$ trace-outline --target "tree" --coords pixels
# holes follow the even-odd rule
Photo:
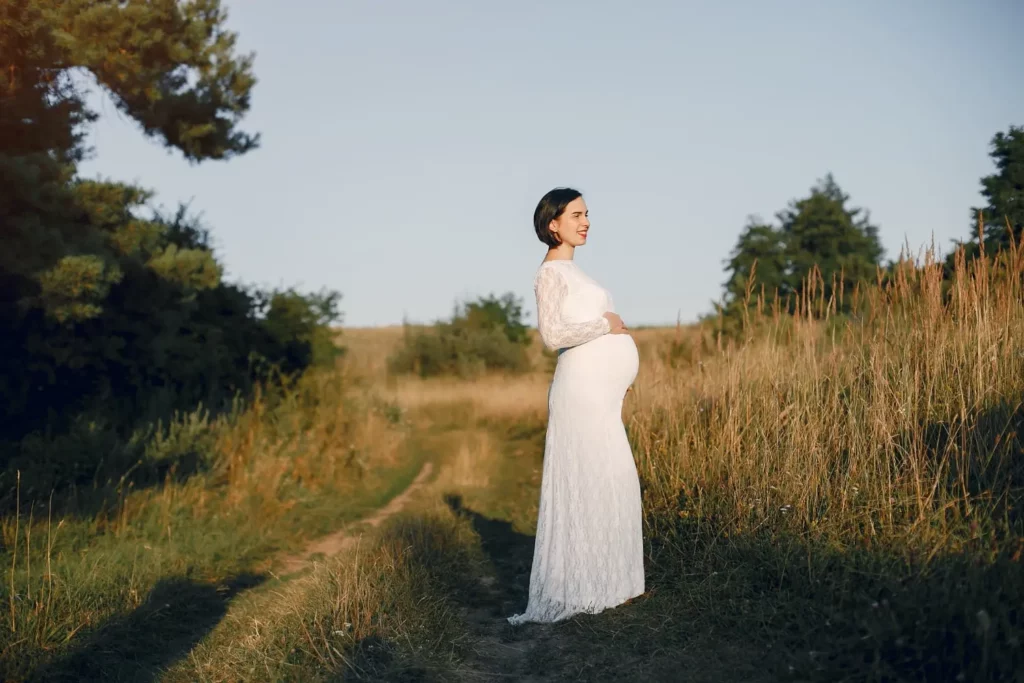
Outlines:
[[[788,207],[777,214],[778,227],[750,218],[726,264],[728,278],[724,284],[724,312],[730,316],[740,311],[750,284],[755,296],[763,290],[769,299],[777,293],[782,300],[789,297],[793,305],[804,292],[808,275],[817,268],[824,282],[824,296],[828,299],[835,294],[833,282],[849,293],[857,283],[873,278],[884,252],[878,237],[878,229],[862,209],[847,207],[849,199],[829,173],[813,187],[806,198],[792,201]]]
[[[96,118],[83,102],[79,74],[86,73],[105,89],[121,111],[139,123],[145,133],[180,151],[192,161],[225,158],[254,149],[259,139],[236,128],[249,106],[250,91],[255,82],[251,69],[252,56],[234,54],[236,35],[224,29],[226,15],[218,0],[7,0],[0,9],[0,52],[4,67],[0,76],[0,91],[4,106],[0,118],[0,136],[7,154],[18,156],[53,152],[62,161],[78,160],[82,155],[82,125]]]
[[[90,77],[109,94],[120,110],[140,124],[144,132],[181,151],[189,160],[224,159],[253,149],[259,138],[237,130],[236,125],[248,108],[252,85],[251,58],[234,56],[235,35],[223,29],[225,15],[217,0],[174,1],[8,0],[0,8],[0,185],[6,189],[0,201],[0,233],[5,247],[0,262],[0,282],[6,295],[0,305],[40,309],[59,321],[87,320],[97,315],[111,288],[124,277],[120,259],[151,245],[160,227],[138,220],[134,211],[149,199],[148,191],[119,184],[75,181],[75,164],[89,152],[82,143],[86,125],[97,118],[85,105],[83,87]],[[212,261],[198,252],[162,252],[158,262],[165,272],[204,272],[207,284],[215,279]]]
[[[997,132],[992,139],[990,155],[996,167],[996,172],[980,179],[981,193],[987,203],[984,207],[971,208],[970,238],[962,243],[968,260],[974,258],[979,252],[978,228],[980,215],[986,252],[990,254],[1010,248],[1011,238],[1019,246],[1024,229],[1024,127],[1010,126],[1008,133]],[[956,252],[947,255],[946,272],[952,272]]]
[[[336,297],[298,302],[289,292],[268,296],[225,282],[203,227],[180,210],[174,217],[140,215],[152,193],[132,185],[79,178],[76,164],[91,152],[82,144],[88,125],[97,118],[85,101],[87,84],[104,89],[122,113],[138,123],[143,133],[182,153],[188,161],[223,160],[255,149],[259,137],[239,130],[253,86],[252,56],[235,54],[235,35],[225,29],[226,15],[217,0],[6,0],[0,4],[0,240],[0,401],[0,436],[15,437],[33,429],[58,427],[79,410],[135,413],[160,393],[183,405],[246,390],[258,376],[254,368],[276,364],[293,371],[321,353],[323,335],[310,330],[336,315]]]
[[[790,291],[801,295],[804,280],[815,266],[820,271],[825,287],[824,295],[827,299],[833,295],[833,279],[848,293],[859,283],[871,280],[876,273],[884,252],[878,236],[878,228],[870,223],[869,215],[861,209],[847,207],[848,198],[829,174],[812,189],[809,197],[795,202],[778,214],[788,257],[787,285]]]
[[[756,296],[763,287],[767,296],[773,296],[777,291],[782,298],[789,294],[787,276],[789,268],[784,238],[779,230],[755,217],[751,217],[739,238],[726,264],[729,277],[724,284],[727,302],[742,302],[746,296],[748,286],[751,282],[756,283],[757,291],[751,293]]]

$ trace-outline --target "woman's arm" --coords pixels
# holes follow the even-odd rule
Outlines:
[[[561,316],[562,304],[568,293],[568,286],[562,274],[554,267],[548,267],[540,270],[535,281],[535,291],[538,309],[538,331],[545,346],[552,350],[576,346],[591,341],[611,331],[611,322],[603,316],[594,320],[582,323],[570,323],[563,320]]]

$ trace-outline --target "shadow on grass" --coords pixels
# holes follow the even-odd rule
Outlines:
[[[777,680],[824,681],[952,681],[1014,680],[1024,668],[1024,568],[1008,554],[986,559],[959,554],[934,557],[930,562],[913,561],[897,551],[878,549],[836,549],[785,535],[739,537],[720,549],[702,548],[694,577],[678,577],[671,587],[689,604],[715,605],[714,615],[702,619],[710,629],[745,635],[749,643],[760,649]]]
[[[1024,519],[1024,406],[1024,397],[1015,401],[1003,400],[969,416],[966,421],[929,423],[920,433],[910,433],[902,435],[901,441],[908,450],[914,446],[924,447],[933,458],[942,457],[950,463],[946,485],[951,490],[965,489],[974,499],[991,497],[995,493],[1007,492],[1006,496],[1000,495],[992,516],[1006,519],[1010,524],[1019,523]]]
[[[497,583],[494,587],[500,596],[500,603],[494,605],[497,614],[511,615],[513,610],[523,611],[526,605],[534,549],[535,537],[515,531],[511,522],[488,517],[463,506],[461,496],[454,494],[447,494],[444,501],[455,514],[469,520],[474,530],[480,537],[482,549],[491,562],[497,575]]]
[[[365,636],[344,650],[344,660],[334,663],[333,681],[369,681],[415,683],[452,680],[463,652],[463,631],[459,608],[483,598],[473,578],[479,555],[457,524],[446,515],[400,515],[386,524],[379,540],[378,549],[395,558],[388,561],[389,573],[372,571],[377,591],[374,634]]]
[[[46,436],[34,435],[26,437],[19,444],[0,444],[0,454],[8,460],[0,471],[0,514],[12,515],[18,507],[24,518],[30,514],[91,519],[102,513],[116,510],[123,498],[138,490],[161,487],[170,482],[180,483],[209,469],[216,436],[210,425],[217,414],[196,412],[181,416],[176,420],[161,420],[138,424],[131,434],[125,435],[112,428],[78,423],[68,433]]]
[[[356,643],[348,654],[349,658],[345,672],[329,680],[341,683],[357,682],[364,683],[368,681],[383,683],[428,683],[440,680],[425,666],[420,665],[396,642],[376,636],[369,636]]]
[[[676,529],[677,546],[659,553],[647,572],[647,593],[636,601],[595,615],[579,615],[536,637],[526,672],[553,680],[617,681],[622,680],[679,681],[710,683],[797,681],[808,683],[926,681],[935,683],[973,681],[1019,681],[1024,670],[1024,568],[1010,547],[986,561],[962,555],[938,556],[925,565],[909,563],[904,555],[879,549],[839,550],[778,533],[723,539],[692,523]]]
[[[53,682],[64,681],[156,681],[165,669],[186,655],[223,617],[232,598],[241,592],[262,583],[266,577],[244,573],[218,585],[203,583],[180,577],[165,579],[156,584],[144,602],[129,614],[111,619],[83,637],[76,638],[77,647],[33,673],[29,680]]]
[[[722,667],[716,678],[689,673],[687,680],[758,680],[742,672],[726,674],[727,663],[745,657],[772,680],[815,681],[973,681],[1024,680],[1024,426],[1020,401],[1003,401],[978,411],[962,422],[926,424],[895,437],[901,455],[937,467],[932,461],[942,459],[943,485],[953,500],[970,494],[970,516],[947,506],[943,518],[917,519],[917,507],[885,510],[909,516],[904,523],[921,529],[923,541],[910,547],[866,530],[861,536],[818,541],[794,520],[768,520],[758,533],[724,533],[732,499],[707,501],[727,511],[723,518],[678,518],[676,509],[663,509],[653,516],[652,560],[648,568],[649,595],[636,605],[577,621],[571,628],[589,636],[579,641],[580,659],[588,659],[601,671],[593,680],[631,672],[621,655],[623,640],[637,653],[654,646],[660,659],[686,663],[688,650],[703,653],[705,668]],[[669,668],[646,669],[649,680],[672,680]]]

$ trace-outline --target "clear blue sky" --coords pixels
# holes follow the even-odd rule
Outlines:
[[[209,225],[230,279],[272,286],[329,287],[342,291],[346,325],[359,326],[430,320],[449,314],[456,299],[512,290],[524,298],[535,321],[532,278],[545,249],[532,233],[531,216],[538,198],[552,186],[571,185],[584,192],[591,210],[590,244],[576,252],[577,263],[611,290],[622,317],[633,326],[696,319],[720,294],[723,263],[750,213],[769,218],[830,170],[855,205],[869,208],[890,257],[907,241],[915,250],[935,239],[942,249],[968,232],[970,207],[980,202],[978,178],[992,171],[988,142],[997,131],[1024,124],[1024,45],[1022,0],[934,0],[630,2],[328,1],[234,0],[226,4],[242,50],[255,52],[257,83],[245,129],[262,133],[262,148],[238,159],[192,166],[143,136],[106,101],[98,105],[103,118],[91,138],[98,156],[83,166],[83,173],[136,182],[156,190],[165,209],[187,200]]]

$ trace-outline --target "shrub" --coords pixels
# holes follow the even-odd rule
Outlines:
[[[88,301],[88,307],[73,299],[64,307],[61,297],[0,307],[0,320],[8,330],[0,341],[0,392],[6,407],[0,418],[0,438],[15,441],[35,431],[64,433],[81,416],[131,430],[137,422],[167,416],[175,410],[190,410],[200,402],[218,408],[277,373],[294,374],[313,364],[329,362],[335,355],[329,325],[338,319],[338,293],[300,294],[293,290],[266,293],[223,281],[205,229],[181,211],[172,219],[126,220],[125,234],[136,228],[148,230],[145,243],[113,261],[119,276],[104,286],[103,296]],[[53,279],[81,280],[73,262],[54,272]]]
[[[458,305],[449,321],[440,321],[426,329],[416,329],[406,323],[403,343],[388,361],[389,371],[395,374],[417,374],[423,377],[446,375],[468,377],[495,370],[521,373],[531,368],[526,352],[530,339],[527,328],[523,321],[522,303],[514,294],[508,293],[499,298],[492,295]]]

